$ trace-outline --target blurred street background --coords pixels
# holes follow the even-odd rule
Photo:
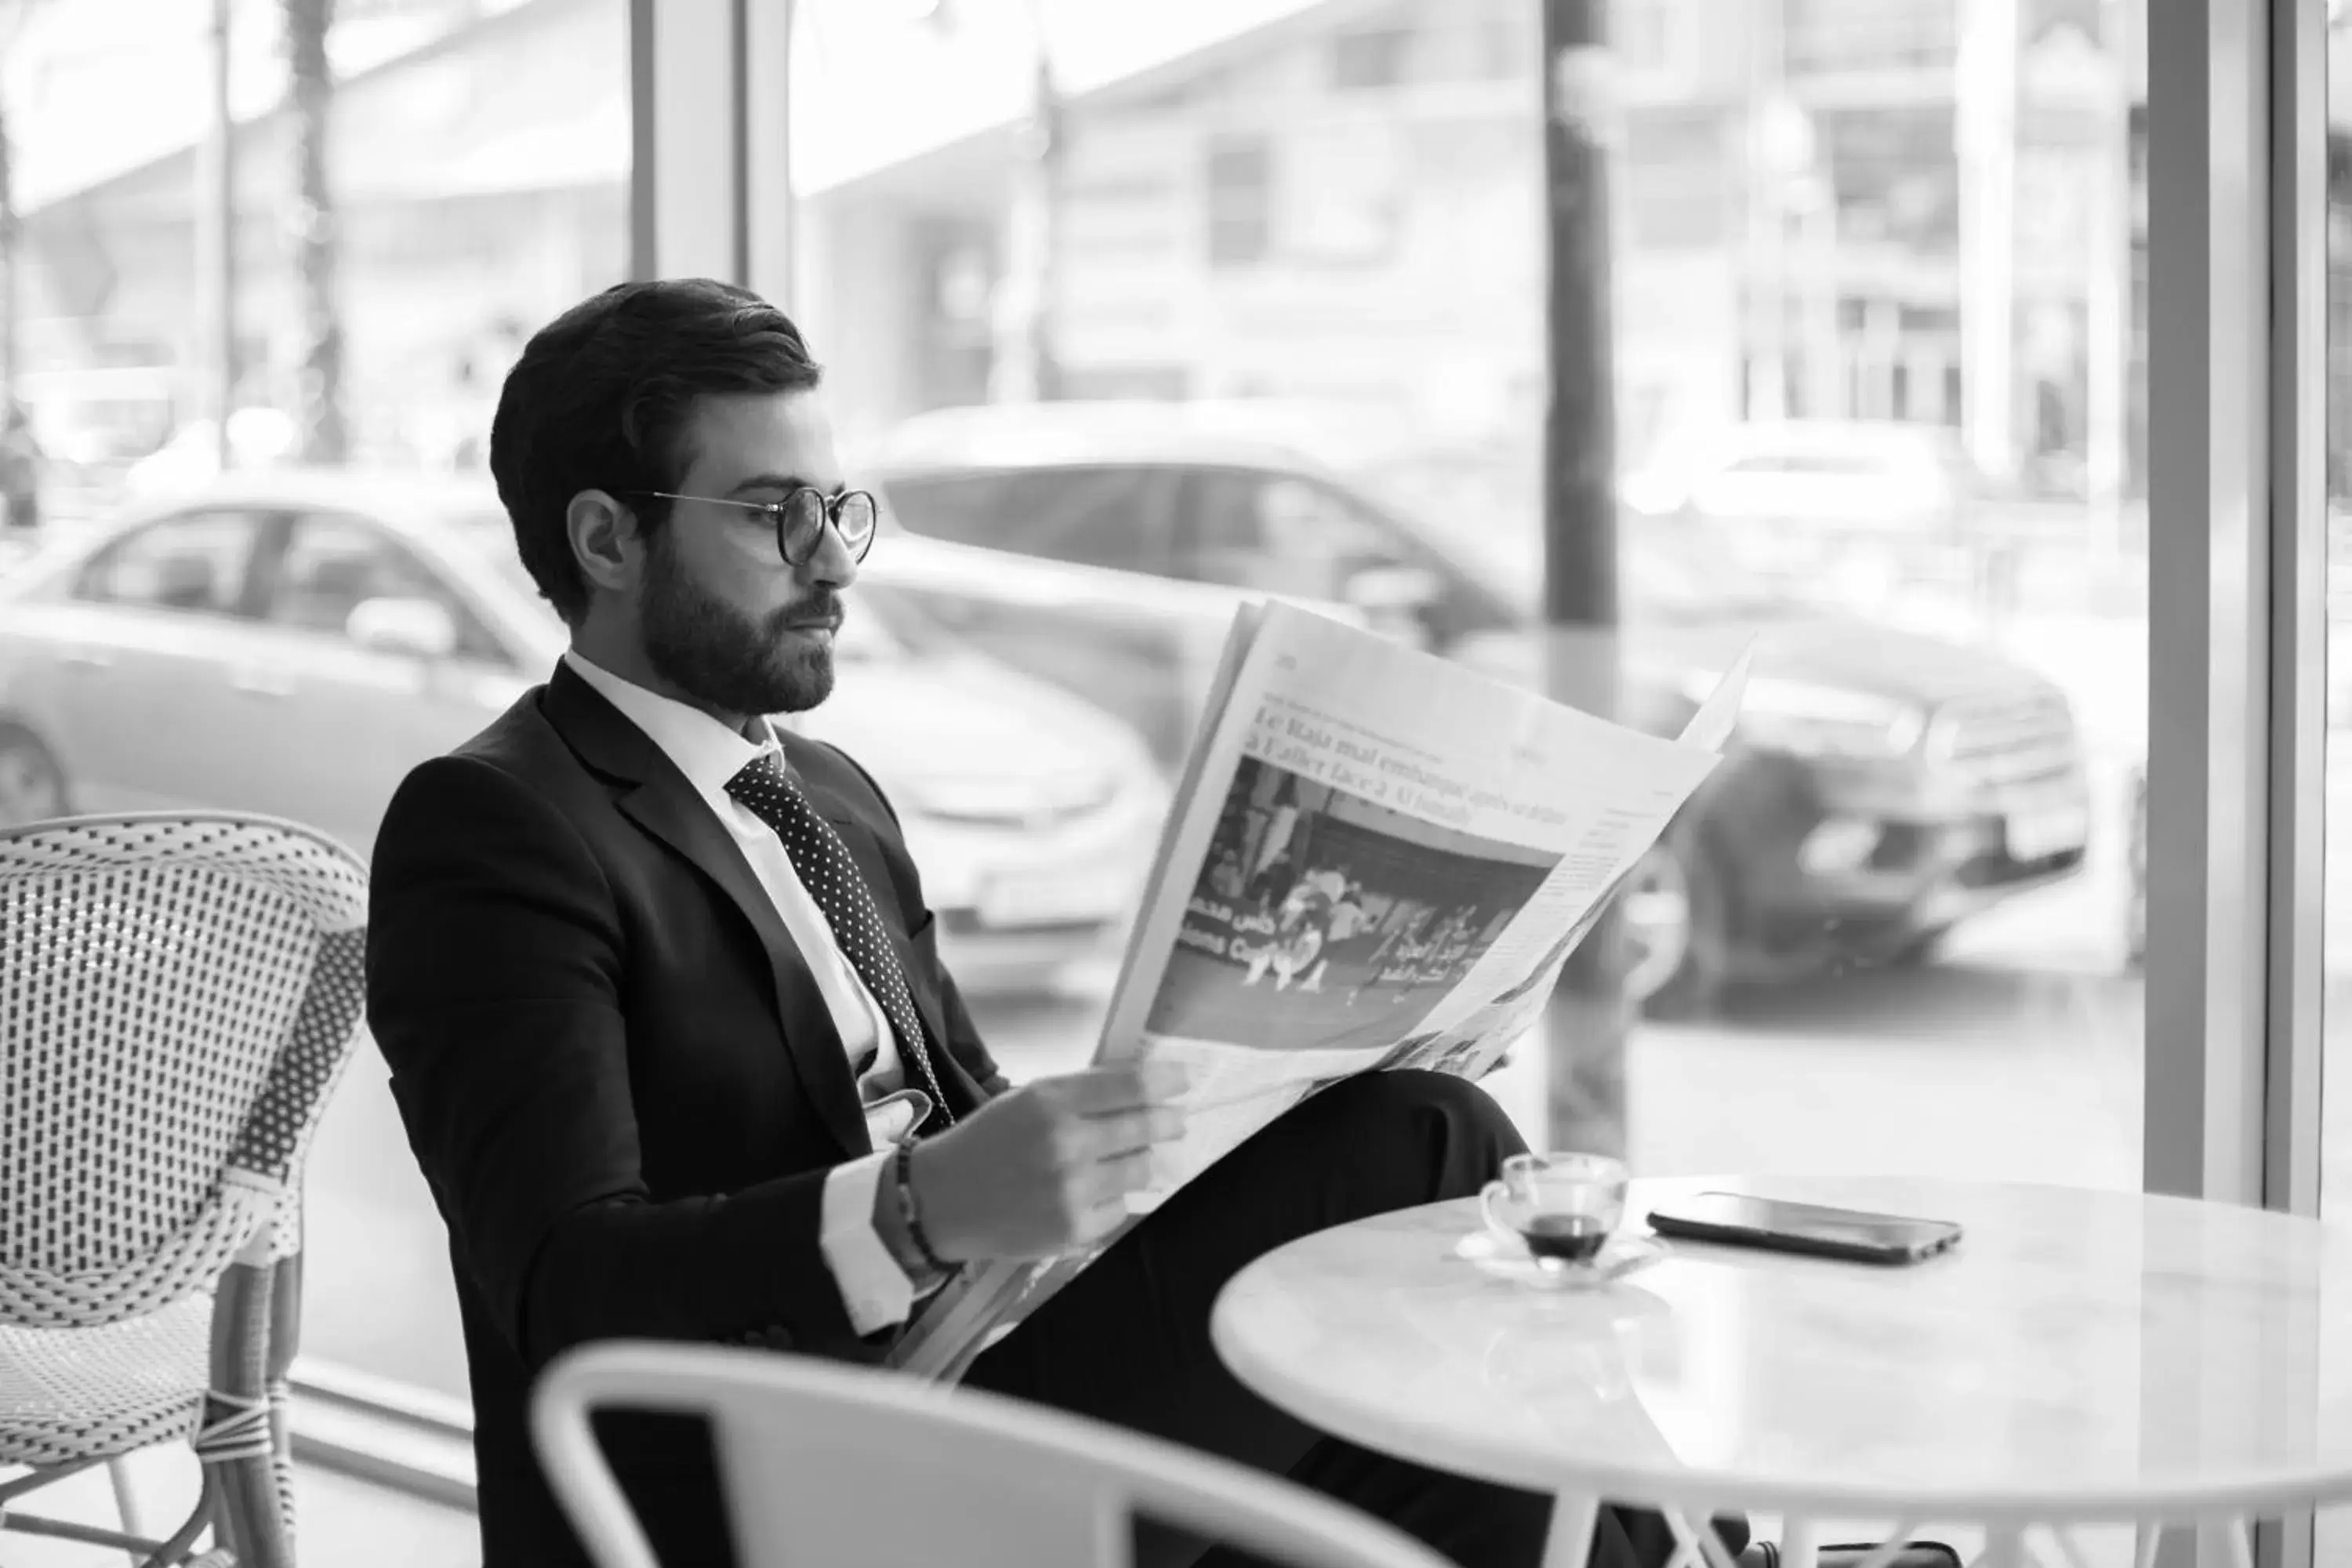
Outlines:
[[[1591,0],[1606,41],[1574,83],[1547,82],[1532,0],[796,0],[789,74],[792,286],[857,475],[887,511],[844,644],[840,694],[804,721],[865,760],[899,805],[955,970],[1016,1077],[1086,1060],[1174,769],[1234,607],[1282,594],[1514,680],[1538,681],[1554,361],[1547,120],[1570,103],[1598,156],[1609,517],[1622,610],[1620,716],[1669,729],[1752,637],[1759,676],[1732,754],[1628,893],[1614,988],[1624,1037],[1531,1037],[1492,1084],[1531,1137],[1616,1137],[1643,1173],[1838,1169],[2139,1185],[2147,730],[2145,0]],[[0,818],[198,802],[295,816],[364,848],[403,771],[462,740],[546,674],[563,635],[519,569],[485,467],[499,384],[530,331],[631,266],[628,0],[0,0]],[[443,1239],[373,1057],[363,1052],[329,1116],[311,1167],[309,1354],[375,1376],[463,1395]],[[2352,489],[2352,413],[2332,408],[2332,489]],[[2351,212],[2352,157],[2335,153],[2330,202]]]

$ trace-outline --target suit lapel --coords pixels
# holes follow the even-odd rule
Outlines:
[[[769,959],[785,1047],[814,1104],[848,1157],[863,1156],[872,1148],[842,1040],[813,974],[741,850],[681,773],[656,744],[567,666],[560,664],[548,687],[548,719],[588,763],[615,782],[617,805],[634,823],[703,872],[751,924]]]

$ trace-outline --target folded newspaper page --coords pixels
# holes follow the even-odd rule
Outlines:
[[[1647,735],[1292,605],[1253,605],[1238,615],[1171,808],[1095,1056],[1097,1063],[1151,1058],[1181,1061],[1189,1070],[1183,1136],[1156,1152],[1150,1187],[1129,1198],[1130,1223],[1314,1091],[1360,1071],[1412,1068],[1480,1078],[1538,1021],[1567,958],[1716,763],[1735,723],[1751,656],[1744,652],[1676,739]],[[891,1361],[922,1375],[949,1378],[1123,1235],[1123,1229],[1085,1253],[1045,1262],[971,1268],[925,1304]]]

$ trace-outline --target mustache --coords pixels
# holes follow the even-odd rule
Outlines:
[[[808,601],[779,612],[771,619],[772,632],[818,628],[837,628],[845,616],[845,605],[837,593],[828,590],[812,596]]]

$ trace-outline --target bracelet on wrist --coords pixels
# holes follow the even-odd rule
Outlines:
[[[911,1159],[914,1144],[909,1139],[899,1143],[894,1156],[892,1168],[895,1191],[900,1217],[917,1255],[926,1268],[942,1275],[954,1273],[954,1267],[937,1254],[925,1231],[911,1181]]]

